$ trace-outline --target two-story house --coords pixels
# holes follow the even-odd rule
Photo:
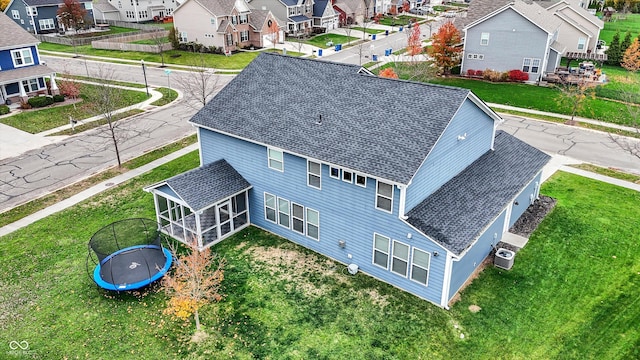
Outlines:
[[[358,66],[264,53],[260,55],[189,121],[197,128],[202,166],[145,188],[153,193],[158,220],[164,232],[178,239],[195,239],[201,248],[213,245],[250,224],[271,232],[436,304],[444,308],[517,219],[538,196],[542,169],[549,159],[547,155],[504,132],[496,131],[500,117],[469,90],[379,77]]]
[[[18,25],[4,13],[0,13],[0,104],[9,104],[13,102],[26,101],[29,95],[40,93],[46,93],[47,87],[45,77],[49,77],[51,90],[55,95],[58,90],[55,80],[55,72],[46,66],[40,63],[40,57],[37,46],[39,42],[33,35]]]
[[[286,23],[285,31],[288,36],[293,36],[308,35],[312,32],[313,26],[313,8],[314,4],[313,0],[252,0],[250,5],[257,9],[266,10],[271,11],[274,16]],[[285,26],[284,22],[282,25]]]
[[[566,48],[566,52],[589,53],[595,53],[600,33],[604,26],[604,22],[581,6],[584,2],[577,0],[553,0],[545,7],[548,12],[562,21],[559,33],[558,42],[562,43]],[[543,6],[548,3],[540,2]]]
[[[334,9],[340,14],[339,20],[341,26],[346,26],[354,24],[361,24],[375,15],[374,10],[374,0],[332,0]]]
[[[61,30],[65,30],[63,25],[58,20],[57,12],[60,6],[64,4],[64,0],[11,0],[4,12],[26,31],[35,34],[40,34],[56,32]],[[87,11],[85,18],[86,27],[94,24],[93,9],[93,4],[91,0],[77,0]]]
[[[331,0],[315,0],[313,6],[313,28],[318,30],[313,31],[326,32],[335,29],[339,27],[339,13],[333,9]]]
[[[562,21],[549,13],[542,7],[535,2],[517,0],[497,2],[505,4],[498,7],[496,2],[491,2],[492,11],[474,18],[476,8],[478,5],[472,2],[463,29],[464,47],[461,66],[461,73],[465,74],[469,70],[479,70],[492,69],[498,71],[521,70],[529,74],[529,81],[536,81],[540,79],[544,72],[553,71],[558,65],[566,47],[557,41]],[[474,0],[483,3],[488,2],[483,0]]]
[[[96,0],[94,8],[95,17],[98,21],[111,20],[130,22],[141,22],[148,21],[172,15],[173,11],[178,7],[179,3],[175,0]]]
[[[207,1],[195,0],[187,0],[174,11],[174,25],[179,33],[182,42],[195,42],[207,46],[221,47],[227,52],[250,46],[259,47],[267,47],[272,46],[274,42],[280,42],[284,40],[284,35],[276,18],[267,10],[251,9],[245,0],[211,0]]]

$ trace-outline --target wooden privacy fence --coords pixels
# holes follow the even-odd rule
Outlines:
[[[160,31],[146,32],[133,35],[123,36],[116,38],[92,41],[91,46],[96,49],[116,50],[123,51],[135,51],[153,53],[159,53],[160,50],[157,44],[132,44],[133,41],[159,39],[168,36],[169,31],[165,30]],[[170,43],[164,43],[160,45],[162,51],[172,50],[172,47]]]

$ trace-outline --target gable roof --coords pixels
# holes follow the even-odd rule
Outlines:
[[[263,27],[264,26],[270,12],[269,10],[265,10],[251,9],[251,16],[249,16],[249,24],[257,31],[262,31]]]
[[[188,0],[181,3],[178,7],[174,12],[180,9],[185,4],[189,1],[194,1],[212,14],[217,16],[230,15],[234,7],[236,0]]]
[[[481,103],[469,90],[430,84],[382,78],[365,74],[360,66],[279,55],[271,53],[262,53],[228,84],[202,109],[190,119],[193,124],[255,143],[278,148],[291,153],[401,184],[408,184],[461,105],[469,98],[495,119],[500,119]]]
[[[4,12],[0,12],[0,50],[4,50],[16,48],[22,46],[38,45],[40,41],[10,18]]]
[[[35,7],[53,5],[59,5],[64,3],[64,0],[22,0],[20,1],[24,1],[27,5]],[[78,0],[79,3],[91,2],[91,0]]]
[[[569,8],[582,17],[586,20],[592,23],[602,29],[604,28],[604,21],[588,11],[575,2],[572,2],[564,0],[559,0],[555,1],[551,1],[545,8],[558,12],[566,8]],[[542,3],[545,2],[540,2],[543,7]]]
[[[415,227],[453,253],[458,256],[473,243],[504,209],[536,175],[550,159],[548,155],[503,131],[497,131],[495,138],[495,150],[490,150],[407,213],[407,222]]]
[[[104,13],[111,12],[118,12],[120,11],[107,0],[94,0],[93,5],[94,9],[95,9],[100,12]]]
[[[224,199],[248,189],[252,187],[226,160],[222,159],[175,176],[164,181],[147,187],[146,189],[157,189],[162,192],[178,197],[184,201],[186,205],[194,211],[198,211],[206,208]]]
[[[545,9],[536,3],[531,1],[520,0],[516,0],[510,2],[495,10],[482,16],[471,22],[466,22],[464,26],[465,29],[477,25],[490,18],[499,14],[508,9],[511,9],[519,14],[530,22],[549,34],[554,33],[560,26],[562,22],[561,20],[553,16]]]
[[[330,3],[330,1],[328,0],[316,0],[315,2],[314,0],[313,11],[313,17],[322,17],[327,7]]]

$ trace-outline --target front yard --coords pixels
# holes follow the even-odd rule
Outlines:
[[[347,276],[344,266],[255,228],[249,228],[215,247],[227,260],[222,302],[205,307],[200,317],[210,336],[198,343],[190,342],[194,324],[176,323],[162,314],[166,296],[155,288],[126,296],[100,292],[86,274],[87,241],[96,230],[115,220],[131,217],[154,217],[153,199],[140,188],[199,165],[199,157],[196,151],[97,196],[0,239],[0,315],[0,342],[28,341],[29,352],[7,351],[2,358],[105,358],[175,359],[184,358],[246,359],[255,358],[288,359],[462,359],[550,359],[624,359],[640,357],[640,329],[636,328],[640,310],[636,303],[640,295],[639,193],[564,173],[558,174],[542,187],[542,193],[558,198],[558,206],[532,237],[527,247],[517,254],[515,266],[509,273],[490,267],[462,294],[462,299],[448,312],[362,274]],[[482,308],[478,313],[469,312],[470,304]]]

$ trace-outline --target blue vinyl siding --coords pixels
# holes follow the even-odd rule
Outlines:
[[[448,300],[452,298],[473,272],[483,261],[489,254],[495,245],[502,239],[503,233],[503,229],[506,213],[505,209],[501,214],[487,229],[480,237],[476,243],[469,249],[459,261],[454,261],[452,267],[452,274],[448,297]]]
[[[393,214],[375,209],[376,181],[369,177],[365,188],[329,177],[329,165],[323,164],[321,168],[321,190],[307,186],[307,160],[284,152],[284,173],[268,168],[266,147],[200,128],[201,155],[204,164],[224,158],[253,186],[249,193],[251,223],[266,230],[345,264],[356,263],[363,272],[439,305],[441,299],[445,257],[445,250],[416,231],[398,218],[399,190],[394,187]],[[427,252],[438,251],[441,255],[437,257],[431,256],[428,287],[423,285],[379,267],[372,263],[374,232]],[[310,238],[265,219],[264,206],[264,196],[265,192],[319,212],[319,241]],[[344,248],[339,247],[340,240],[347,242]]]
[[[39,63],[38,53],[35,46],[20,46],[13,49],[0,51],[0,65],[1,71],[14,69],[13,59],[11,55],[11,51],[14,50],[26,48],[31,48],[31,55],[34,61],[34,65],[38,65]]]
[[[541,171],[515,199],[512,206],[511,215],[509,219],[509,229],[526,210],[530,206],[531,195],[535,196],[536,187],[536,183],[541,184]]]
[[[548,34],[512,9],[508,9],[468,29],[466,35],[461,73],[466,74],[467,69],[479,70],[492,69],[498,71],[507,71],[515,69],[522,70],[523,58],[537,58],[544,61],[548,43]],[[481,33],[490,33],[489,45],[481,45]],[[483,60],[468,59],[466,54],[480,54],[484,56]],[[530,80],[534,80],[534,74],[530,74]],[[540,69],[539,74],[545,69]]]
[[[406,200],[406,213],[489,150],[493,139],[493,120],[476,105],[468,100],[463,103],[460,109],[415,175],[407,189]],[[458,140],[458,136],[466,134],[466,140]]]
[[[28,32],[32,34],[34,33],[33,26],[29,23],[32,18],[26,13],[25,4],[21,1],[13,1],[10,7],[4,11],[10,18]],[[57,18],[58,4],[51,4],[53,5],[38,6],[37,9],[38,15],[33,16],[34,24],[39,34],[41,31],[39,24],[39,20],[44,19],[53,19],[56,28],[60,27]],[[91,24],[94,22],[93,10],[87,10],[85,17]],[[13,19],[12,14],[12,10],[18,10],[20,14],[20,19]],[[88,1],[81,1],[83,8]],[[45,32],[49,33],[53,31],[47,29]],[[63,0],[60,0],[60,5],[63,4]],[[22,24],[20,20],[25,21]]]

